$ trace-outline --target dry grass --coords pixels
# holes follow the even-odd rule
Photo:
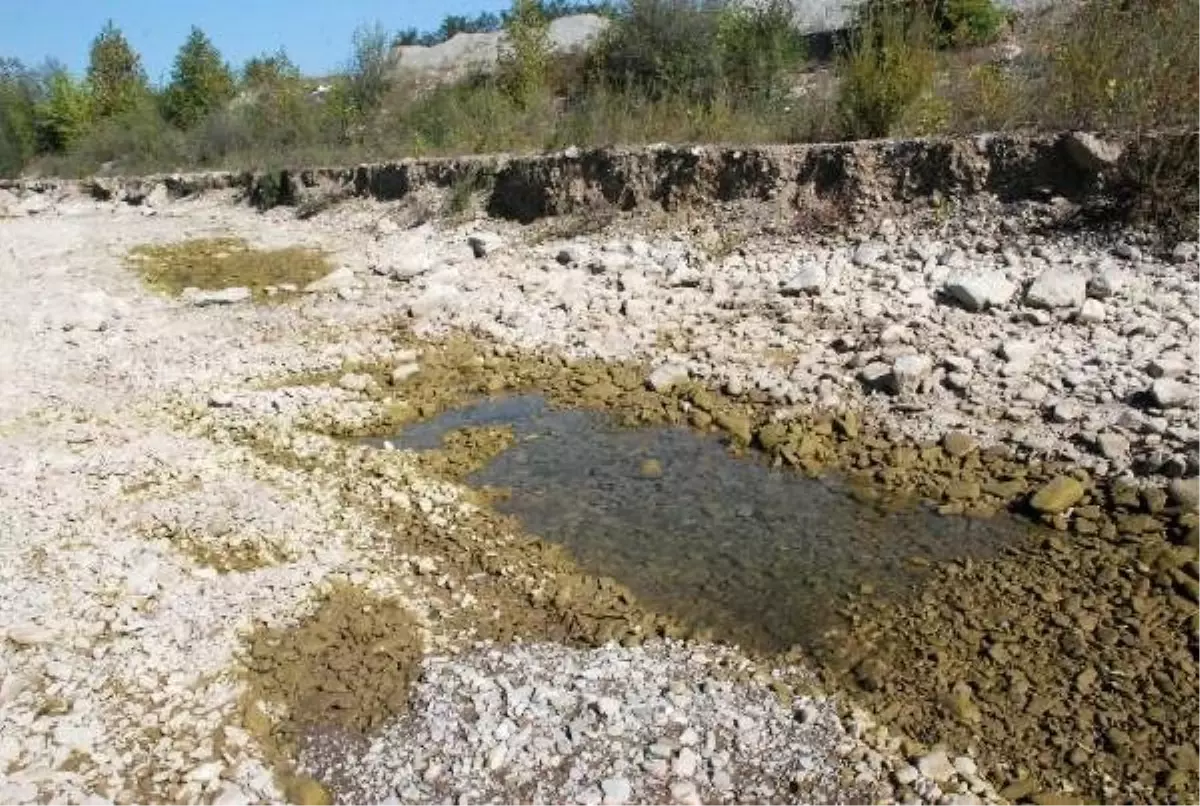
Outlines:
[[[131,250],[129,260],[150,287],[176,297],[188,287],[209,290],[239,286],[249,288],[257,299],[266,297],[270,288],[278,289],[282,286],[290,286],[300,289],[332,271],[327,257],[319,251],[297,247],[272,250],[253,249],[244,240],[233,238],[213,238],[192,240],[164,245],[142,245]]]

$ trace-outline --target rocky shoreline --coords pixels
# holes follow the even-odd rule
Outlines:
[[[0,494],[0,520],[14,538],[1,547],[0,593],[15,606],[2,623],[3,800],[238,802],[367,798],[403,802],[485,799],[678,802],[1183,800],[1196,797],[1197,308],[1200,277],[1194,243],[1167,247],[1137,232],[1073,231],[1068,200],[1008,202],[984,193],[857,210],[852,225],[814,215],[646,214],[548,219],[525,227],[494,220],[417,220],[416,201],[345,201],[306,220],[234,206],[230,189],[136,206],[79,195],[12,197],[0,272],[12,294],[0,313],[10,383],[0,401],[0,466],[13,481]],[[848,627],[821,657],[770,657],[709,643],[676,620],[641,606],[619,581],[583,574],[563,551],[525,534],[457,478],[497,444],[465,440],[436,460],[345,440],[431,415],[469,396],[535,388],[557,404],[605,409],[632,423],[671,423],[722,433],[736,449],[758,450],[798,472],[848,474],[876,495],[923,498],[948,513],[1017,510],[1045,525],[1045,537],[993,561],[945,564],[907,604],[851,601]],[[143,288],[125,258],[135,245],[239,235],[262,247],[308,245],[334,255],[336,271],[288,302],[258,305],[246,294],[165,299]],[[376,684],[314,701],[313,680],[414,681],[412,700]],[[416,638],[380,649],[382,637],[410,633],[374,615],[399,607]],[[367,744],[335,732],[310,742],[307,725],[369,731]],[[441,737],[453,751],[417,759],[411,745]],[[320,621],[342,590],[357,591],[336,622]],[[323,659],[315,669],[292,674],[304,657]]]

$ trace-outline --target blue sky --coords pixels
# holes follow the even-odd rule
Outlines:
[[[152,82],[166,80],[175,54],[193,24],[200,26],[235,67],[259,52],[285,47],[293,61],[307,74],[325,73],[343,64],[349,56],[351,34],[358,25],[378,20],[389,31],[416,26],[422,30],[436,29],[445,14],[474,14],[482,10],[497,11],[511,4],[506,0],[440,0],[434,3],[417,0],[210,0],[206,2],[165,0],[0,0],[0,57],[15,57],[32,66],[51,55],[77,73],[85,70],[89,43],[110,16],[142,56],[143,64]]]

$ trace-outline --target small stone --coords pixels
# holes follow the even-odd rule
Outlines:
[[[398,364],[393,370],[391,374],[391,383],[394,385],[399,385],[420,372],[420,365],[414,362]]]
[[[251,802],[251,798],[238,787],[231,783],[226,782],[222,786],[218,793],[212,802],[213,806],[239,806],[239,804],[246,804]]]
[[[360,282],[353,270],[348,267],[342,267],[333,271],[324,277],[308,284],[304,289],[306,293],[315,293],[327,291],[338,291],[356,287]]]
[[[1016,285],[1008,280],[1002,272],[992,270],[968,273],[964,272],[952,274],[943,287],[944,293],[970,311],[982,311],[990,307],[1001,306],[1007,303],[1016,292]]]
[[[910,765],[906,765],[894,770],[893,777],[897,784],[903,786],[908,786],[916,782],[920,774],[916,767]]]
[[[944,435],[942,442],[943,449],[947,455],[955,458],[959,458],[968,454],[976,448],[975,440],[967,433],[962,431],[951,431]]]
[[[1094,324],[1104,322],[1106,317],[1106,310],[1103,304],[1096,299],[1088,298],[1083,303],[1076,316],[1077,321],[1084,324]]]
[[[780,293],[786,296],[798,296],[804,294],[819,294],[826,284],[828,280],[826,269],[818,263],[809,261],[799,266],[788,279],[780,286]]]
[[[565,266],[577,262],[577,258],[574,252],[569,248],[562,248],[557,253],[555,257],[556,262]]]
[[[886,253],[888,248],[886,244],[876,241],[867,241],[860,244],[855,250],[852,257],[852,262],[857,265],[862,266],[868,266],[881,260]]]
[[[1051,412],[1051,418],[1054,422],[1061,423],[1068,423],[1077,420],[1083,416],[1083,410],[1079,403],[1072,399],[1064,399],[1055,404]]]
[[[648,388],[653,391],[662,393],[668,391],[672,388],[687,381],[689,377],[688,369],[680,364],[669,363],[658,366],[650,373],[646,382]]]
[[[955,771],[960,775],[964,777],[972,777],[978,775],[978,770],[976,762],[970,756],[959,756],[954,759],[953,764]]]
[[[1196,392],[1186,384],[1170,378],[1163,377],[1155,380],[1151,387],[1150,394],[1157,406],[1164,408],[1176,408],[1195,402]]]
[[[671,784],[670,789],[670,793],[671,801],[676,804],[681,804],[685,806],[698,806],[701,802],[698,790],[695,783],[691,781],[676,781]]]
[[[626,803],[630,800],[632,792],[629,781],[620,777],[604,779],[600,784],[603,795],[603,806],[613,806]]]
[[[1174,478],[1169,481],[1167,489],[1170,499],[1186,512],[1196,512],[1200,507],[1200,479],[1194,476],[1190,478]]]
[[[728,772],[724,769],[718,769],[712,773],[711,780],[711,785],[717,792],[724,793],[732,790],[733,786],[732,780]]]
[[[1077,480],[1068,476],[1057,476],[1038,490],[1030,500],[1030,504],[1036,511],[1048,514],[1058,514],[1068,509],[1080,500],[1085,492],[1083,485]]]
[[[7,639],[18,646],[36,646],[52,643],[56,637],[56,633],[52,630],[32,623],[14,625],[8,628],[6,632]]]
[[[945,750],[937,750],[920,758],[917,763],[918,770],[923,777],[940,784],[947,782],[955,777],[956,772]]]
[[[1075,131],[1064,135],[1063,141],[1068,157],[1081,169],[1089,173],[1097,173],[1113,167],[1119,162],[1124,148],[1120,142],[1107,141],[1089,132]]]
[[[181,297],[197,307],[203,307],[241,303],[250,300],[252,296],[251,289],[244,287],[232,287],[218,290],[185,289]]]
[[[1000,349],[1000,354],[1006,361],[1014,363],[1027,363],[1035,356],[1040,348],[1036,342],[1021,340],[1009,340],[1002,343]]]
[[[1080,308],[1086,295],[1087,278],[1082,274],[1061,266],[1052,266],[1044,271],[1038,276],[1025,294],[1025,303],[1031,306],[1046,309],[1067,308]]]
[[[489,771],[497,771],[503,766],[507,757],[507,748],[505,744],[501,743],[493,747],[489,752],[487,758],[487,766]]]
[[[926,356],[914,354],[897,357],[893,362],[891,369],[891,380],[890,385],[893,392],[899,394],[915,391],[920,384],[932,371],[932,361]]]
[[[1099,300],[1107,299],[1119,294],[1128,281],[1128,273],[1111,260],[1106,260],[1095,271],[1092,277],[1087,280],[1086,293],[1089,297]]]
[[[1174,378],[1187,374],[1191,364],[1183,356],[1175,354],[1166,354],[1152,360],[1147,366],[1146,371],[1151,378]]]
[[[372,382],[371,376],[360,373],[347,373],[340,378],[338,382],[339,387],[348,391],[357,392],[364,392]]]
[[[694,750],[689,747],[683,747],[672,763],[671,768],[674,775],[681,778],[690,778],[695,774],[698,762],[698,757]]]
[[[467,240],[468,244],[476,258],[484,258],[498,249],[502,246],[503,242],[500,236],[495,233],[489,232],[479,232],[469,236]]]
[[[213,408],[227,408],[232,406],[234,402],[233,395],[228,392],[218,391],[210,395],[208,401],[208,405]]]
[[[858,378],[868,387],[880,389],[886,388],[891,374],[891,369],[886,363],[880,362],[872,362],[863,367],[859,372]]]
[[[1107,459],[1116,460],[1127,457],[1130,447],[1129,440],[1122,435],[1114,432],[1102,432],[1096,438],[1096,446],[1100,454]]]
[[[609,697],[600,697],[596,703],[596,710],[600,715],[609,720],[615,719],[620,714],[621,706],[620,701],[615,698]]]

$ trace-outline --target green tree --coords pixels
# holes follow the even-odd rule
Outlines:
[[[242,69],[241,75],[243,86],[249,89],[275,86],[284,82],[298,81],[300,77],[300,71],[290,59],[285,50],[281,48],[272,54],[264,54],[248,59]]]
[[[500,68],[501,85],[513,101],[524,108],[545,87],[550,58],[547,21],[542,13],[537,0],[514,0],[511,12],[507,16],[505,27],[507,38],[505,50],[501,57]]]
[[[46,97],[34,108],[34,119],[38,150],[45,152],[64,152],[88,130],[92,117],[92,98],[86,85],[72,78],[65,69],[60,68],[51,73],[47,81]]]
[[[233,97],[235,85],[231,70],[222,60],[219,52],[202,30],[193,26],[187,39],[180,49],[175,60],[171,80],[165,95],[164,104],[167,120],[182,129],[189,129],[212,111],[221,107]]]
[[[788,0],[767,0],[752,6],[730,5],[721,10],[717,29],[717,44],[720,55],[722,75],[727,88],[736,96],[771,100],[785,95],[788,89],[787,74],[798,67],[805,54],[804,37],[794,24],[792,8]]]
[[[0,59],[0,176],[17,176],[26,162],[33,154],[36,144],[34,117],[34,109],[37,91],[36,80],[20,61],[13,59]]]
[[[92,112],[99,118],[111,117],[133,108],[149,90],[139,55],[131,47],[121,31],[109,20],[91,44],[87,79],[92,93]]]

